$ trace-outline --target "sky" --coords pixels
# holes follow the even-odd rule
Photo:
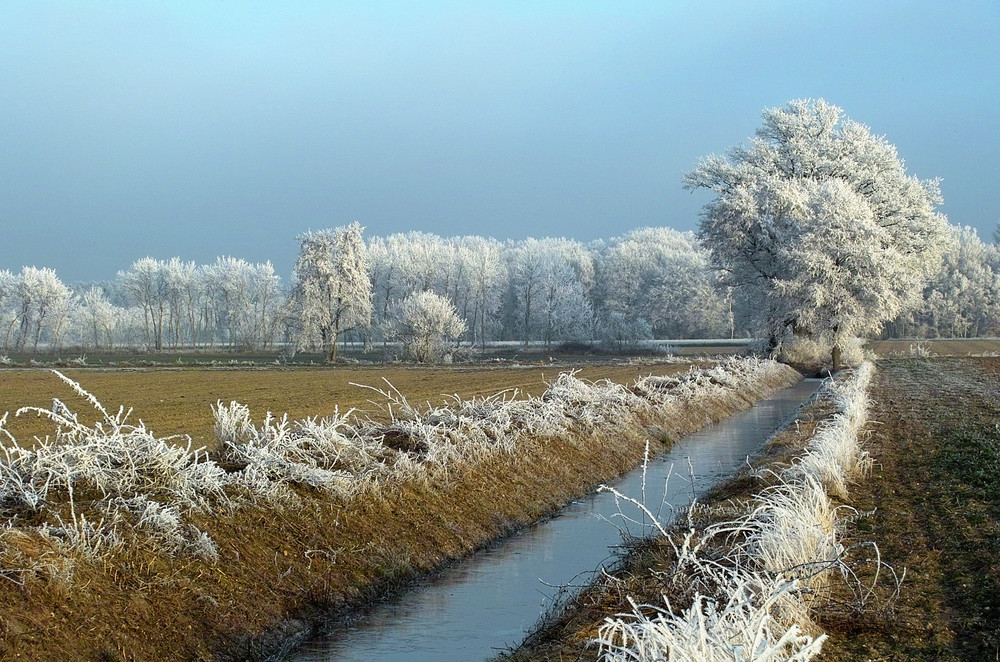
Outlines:
[[[141,256],[211,262],[223,254],[273,264],[289,280],[301,233],[358,222],[375,235],[416,230],[443,235],[476,234],[505,239],[565,235],[586,242],[653,225],[693,231],[710,193],[683,191],[681,177],[704,156],[721,153],[753,136],[762,110],[802,98],[824,98],[896,145],[911,175],[942,179],[943,211],[955,225],[971,225],[987,240],[1000,218],[1000,5],[996,0],[842,2],[757,0],[723,1],[405,2],[4,0],[0,5],[0,269],[52,266],[64,282],[110,279]]]

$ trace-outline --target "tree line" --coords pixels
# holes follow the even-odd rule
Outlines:
[[[612,239],[585,244],[561,237],[508,242],[478,236],[446,237],[420,232],[368,237],[364,242],[371,303],[370,321],[350,330],[349,339],[376,345],[390,337],[395,311],[411,294],[430,292],[446,299],[464,325],[456,340],[475,347],[494,340],[549,342],[601,339],[620,347],[649,338],[745,337],[755,332],[753,304],[725,282],[727,274],[712,267],[711,254],[694,235],[665,228],[643,228]],[[270,263],[257,264],[226,256],[204,266],[174,258],[160,261],[146,256],[105,282],[64,284],[51,268],[24,267],[18,274],[0,269],[0,353],[17,353],[41,350],[148,350],[209,349],[233,351],[276,351],[301,334],[301,314],[291,302],[294,289],[285,284]],[[951,226],[942,262],[925,286],[917,304],[888,322],[884,334],[895,337],[971,337],[996,334],[1000,328],[1000,248],[982,241],[973,229]]]
[[[141,258],[108,282],[64,284],[51,268],[24,267],[18,274],[0,269],[0,353],[45,350],[147,350],[208,349],[238,351],[315,350],[334,360],[339,340],[361,341],[369,349],[390,341],[401,343],[411,355],[432,358],[443,341],[481,347],[494,340],[555,343],[598,339],[622,349],[650,338],[765,337],[774,352],[786,338],[799,335],[823,339],[836,352],[850,336],[887,334],[899,337],[961,337],[996,334],[1000,325],[1000,251],[969,228],[952,227],[936,210],[941,201],[937,183],[909,176],[892,145],[824,100],[803,100],[763,111],[763,124],[748,144],[702,160],[685,178],[687,188],[709,190],[717,196],[705,206],[698,234],[649,227],[586,244],[562,237],[503,242],[483,236],[442,237],[419,231],[366,238],[359,224],[299,235],[300,254],[287,285],[269,264],[222,256],[211,264]]]
[[[209,349],[243,351],[275,351],[290,344],[318,350],[335,338],[364,342],[372,346],[398,337],[398,311],[409,296],[429,292],[445,300],[463,327],[454,340],[471,347],[497,340],[553,343],[593,339],[615,330],[629,338],[730,336],[733,332],[729,293],[716,287],[718,273],[709,265],[709,255],[693,235],[666,228],[643,228],[616,238],[586,244],[561,237],[502,242],[482,236],[442,237],[420,231],[364,238],[358,225],[300,235],[300,257],[286,285],[269,262],[257,264],[226,256],[204,266],[177,258],[162,260],[146,257],[136,261],[110,281],[64,284],[50,268],[25,267],[18,273],[0,269],[0,350],[5,353],[64,349],[99,350],[146,350]],[[315,290],[324,272],[335,283],[351,283],[355,290],[341,297],[349,301],[367,301],[359,314],[341,310],[343,324],[330,335],[317,321],[316,297],[336,295]],[[340,254],[351,249],[351,260]],[[361,317],[345,326],[348,317]]]

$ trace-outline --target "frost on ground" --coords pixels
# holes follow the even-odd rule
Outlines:
[[[387,419],[358,418],[353,411],[294,421],[269,414],[255,425],[245,404],[218,402],[212,409],[221,450],[216,457],[191,447],[190,438],[158,438],[140,422],[129,423],[130,410],[111,413],[79,384],[53,371],[98,411],[101,420],[88,427],[59,399],[48,409],[24,407],[15,414],[44,416],[55,425],[55,434],[25,448],[0,425],[0,509],[7,518],[6,528],[0,531],[0,570],[17,567],[16,574],[44,565],[49,576],[70,571],[52,560],[61,554],[89,562],[123,547],[140,544],[167,555],[214,561],[219,553],[210,535],[193,524],[192,515],[224,514],[250,505],[280,508],[297,503],[308,493],[343,499],[396,482],[446,477],[464,464],[484,461],[496,454],[516,454],[523,439],[561,437],[583,444],[592,431],[615,431],[624,423],[639,424],[661,417],[692,416],[691,401],[709,395],[738,399],[767,383],[785,380],[790,369],[775,362],[733,358],[709,370],[693,370],[682,377],[644,377],[628,387],[607,381],[588,383],[567,372],[558,376],[541,397],[518,399],[516,391],[466,400],[452,395],[444,406],[415,407],[390,385],[376,393],[384,403]],[[46,551],[30,561],[11,543],[17,536],[22,544],[26,535]]]
[[[840,573],[849,581],[853,574],[843,560],[846,550],[836,541],[840,517],[829,496],[846,497],[848,484],[869,470],[871,462],[858,437],[866,421],[868,387],[874,369],[870,363],[864,363],[842,384],[828,383],[823,389],[836,405],[836,413],[817,430],[800,460],[776,476],[776,483],[758,494],[753,511],[736,520],[714,524],[699,532],[692,528],[678,537],[667,536],[675,558],[670,582],[684,582],[693,596],[689,606],[677,607],[664,595],[665,605],[632,605],[633,611],[605,619],[594,642],[599,648],[601,659],[610,662],[639,662],[662,660],[695,662],[809,660],[818,654],[826,637],[809,621],[809,609],[817,605],[831,573]],[[856,595],[862,602],[872,591],[860,590]]]

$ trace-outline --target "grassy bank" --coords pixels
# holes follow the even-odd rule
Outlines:
[[[701,660],[805,660],[814,658],[826,638],[812,616],[835,603],[857,607],[859,614],[893,596],[896,582],[875,582],[870,590],[850,581],[847,591],[838,588],[857,566],[871,561],[867,546],[852,548],[839,538],[847,520],[838,507],[848,497],[847,486],[865,472],[868,455],[858,445],[858,433],[865,420],[866,387],[871,373],[867,368],[838,386],[826,386],[818,398],[799,413],[797,420],[769,440],[762,455],[734,479],[717,488],[689,517],[664,531],[661,537],[636,545],[618,567],[552,615],[520,648],[502,657],[507,661],[576,660],[649,660],[670,659]]]
[[[554,380],[542,396],[522,401],[498,398],[455,400],[446,407],[414,407],[389,392],[394,416],[373,421],[338,418],[295,425],[278,419],[254,420],[238,405],[220,405],[215,420],[220,449],[209,457],[174,456],[174,446],[109,414],[100,429],[75,423],[68,411],[54,407],[63,430],[49,457],[37,449],[6,453],[2,502],[8,524],[0,534],[0,578],[7,590],[0,594],[0,655],[25,659],[242,659],[276,650],[308,633],[319,615],[355,608],[406,580],[549,513],[597,482],[609,480],[638,463],[650,435],[665,442],[743,408],[799,377],[778,364],[738,361],[698,375],[641,379],[626,389],[609,382],[590,385],[565,374]],[[138,444],[174,462],[170,471],[136,463],[131,450],[116,464],[109,449],[132,449]],[[100,452],[81,463],[78,450],[96,442]],[[69,467],[65,476],[46,467]]]

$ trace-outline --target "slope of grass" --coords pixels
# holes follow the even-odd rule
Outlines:
[[[651,426],[664,442],[741,409],[800,377],[783,365],[742,361],[704,372],[636,380],[629,389],[610,382],[587,383],[566,374],[552,381],[543,397],[526,400],[475,399],[419,408],[395,399],[395,416],[374,421],[286,424],[275,418],[254,421],[240,406],[220,404],[220,454],[183,461],[164,440],[112,408],[100,413],[101,425],[79,422],[70,407],[49,404],[48,415],[61,426],[49,444],[19,449],[10,442],[2,464],[4,529],[0,531],[0,581],[10,586],[0,594],[0,656],[39,660],[144,659],[245,659],[268,654],[300,639],[324,613],[341,613],[550,512],[598,482],[610,479],[640,462]],[[148,455],[175,458],[168,464],[137,463]],[[350,483],[350,490],[330,490],[342,478]]]

